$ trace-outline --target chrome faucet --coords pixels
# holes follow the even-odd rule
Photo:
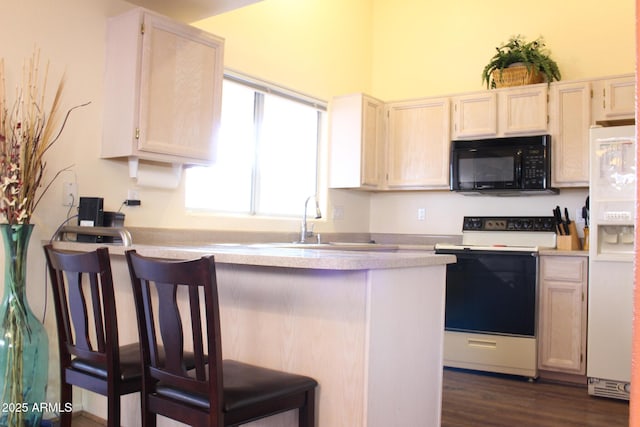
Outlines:
[[[313,232],[312,232],[308,236],[307,231],[307,211],[308,203],[312,197],[315,201],[315,205],[316,213],[315,219],[323,218],[319,207],[319,203],[316,195],[312,195],[305,200],[303,217],[302,218],[300,239],[299,243],[306,243],[306,238],[311,237]]]

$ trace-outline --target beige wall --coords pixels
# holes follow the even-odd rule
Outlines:
[[[335,94],[359,91],[369,91],[371,87],[372,0],[304,0],[264,0],[253,5],[200,21],[194,25],[226,38],[225,55],[225,66],[244,72],[327,100]]]
[[[558,63],[564,79],[571,79],[632,72],[634,68],[634,26],[635,6],[633,0],[614,0],[605,4],[598,0],[544,0],[528,3],[499,0],[472,0],[434,1],[409,0],[374,0],[372,91],[376,96],[389,100],[482,89],[481,70],[495,52],[495,47],[513,35],[521,34],[530,40],[542,35],[552,52],[552,56]]]

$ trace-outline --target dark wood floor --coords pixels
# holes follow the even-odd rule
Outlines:
[[[469,427],[476,426],[507,427],[562,427],[566,426],[585,427],[607,427],[628,426],[629,407],[628,402],[604,398],[590,397],[587,393],[586,387],[559,384],[542,381],[530,382],[522,378],[491,375],[451,369],[445,369],[444,374],[442,427]]]
[[[492,375],[445,368],[444,375],[442,420],[441,427],[563,427],[567,426],[584,427],[628,427],[629,404],[624,401],[588,396],[586,388],[539,381],[532,383],[520,378]],[[97,427],[107,425],[81,415],[73,418],[73,427]]]
[[[88,415],[84,414],[80,414],[73,417],[72,422],[72,427],[103,427],[107,425],[106,421],[98,419]]]

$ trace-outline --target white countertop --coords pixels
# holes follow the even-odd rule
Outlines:
[[[136,244],[126,247],[118,245],[83,243],[79,243],[68,241],[55,241],[54,246],[61,249],[77,251],[86,251],[105,246],[109,248],[110,253],[117,255],[124,255],[125,250],[136,249],[141,255],[165,258],[182,259],[190,259],[213,254],[217,263],[292,268],[335,270],[361,270],[417,267],[441,265],[455,262],[456,258],[452,255],[436,255],[427,251],[409,250],[386,251],[382,250],[348,250],[305,248],[278,247],[270,245],[243,245],[173,246]]]

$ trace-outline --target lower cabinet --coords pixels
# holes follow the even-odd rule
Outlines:
[[[587,297],[588,257],[580,255],[573,256],[567,255],[542,255],[540,259],[539,318],[538,331],[538,369],[567,374],[586,375]]]

